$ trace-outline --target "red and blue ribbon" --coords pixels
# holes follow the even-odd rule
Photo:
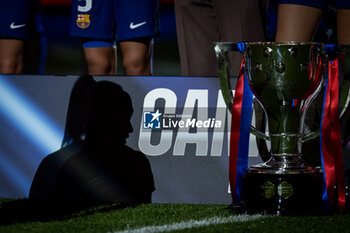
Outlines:
[[[253,95],[249,86],[246,74],[244,71],[244,66],[245,60],[243,59],[241,66],[239,75],[235,90],[235,94],[232,109],[231,128],[230,147],[229,170],[229,178],[233,203],[238,204],[241,202],[242,192],[242,176],[245,174],[248,166],[249,141],[252,112]],[[242,45],[238,47],[242,50],[244,49]]]
[[[342,146],[341,139],[341,134],[339,114],[339,58],[335,58],[334,60],[329,61],[328,68],[328,75],[326,81],[326,85],[324,98],[323,109],[321,124],[320,144],[321,148],[321,159],[323,170],[324,181],[322,198],[325,205],[325,212],[330,212],[331,208],[335,209],[337,204],[339,213],[343,213],[345,208],[345,183]],[[329,54],[334,51],[334,45],[327,45],[326,48]],[[337,187],[337,192],[334,192],[335,187]]]

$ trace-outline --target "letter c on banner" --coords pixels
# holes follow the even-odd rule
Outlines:
[[[141,117],[140,131],[139,136],[139,140],[138,145],[140,150],[145,154],[151,156],[157,156],[161,155],[165,153],[170,149],[172,145],[173,131],[171,130],[162,130],[158,133],[160,133],[160,140],[158,145],[152,145],[151,140],[152,130],[147,130],[143,128],[143,117]],[[165,105],[163,114],[175,114],[176,110],[177,98],[176,94],[172,90],[165,88],[158,88],[154,89],[147,94],[144,99],[143,112],[148,111],[155,111],[155,104],[158,99],[165,99]]]

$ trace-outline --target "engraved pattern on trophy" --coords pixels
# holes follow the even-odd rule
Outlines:
[[[303,112],[311,102],[306,99],[311,98],[321,83],[322,73],[324,65],[324,50],[321,44],[312,44],[306,43],[302,44],[288,43],[247,43],[245,55],[247,75],[249,84],[255,96],[262,104],[268,116],[269,134],[271,141],[271,158],[268,162],[252,167],[279,170],[290,170],[299,169],[310,170],[311,168],[305,166],[302,160],[298,145],[303,135],[300,129]]]

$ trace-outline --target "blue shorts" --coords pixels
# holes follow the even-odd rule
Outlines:
[[[329,1],[325,0],[278,0],[278,4],[293,4],[309,6],[318,8],[323,9],[325,9],[326,8]],[[335,0],[335,5],[336,9],[350,9],[350,1],[348,0]]]
[[[159,33],[158,12],[159,0],[79,0],[72,0],[70,33],[71,35],[86,38],[109,40],[115,40],[120,41],[143,37],[154,37]]]
[[[35,19],[37,11],[38,4],[38,0],[0,0],[0,37],[20,39],[27,39],[34,30],[35,32]]]

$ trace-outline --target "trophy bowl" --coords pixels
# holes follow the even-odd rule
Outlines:
[[[313,169],[304,164],[300,151],[300,145],[303,135],[303,118],[312,100],[318,93],[318,89],[321,85],[325,58],[323,44],[311,43],[301,43],[288,42],[284,43],[246,43],[246,47],[244,54],[246,65],[245,67],[249,85],[254,95],[262,105],[267,115],[269,131],[269,136],[271,141],[270,160],[264,163],[251,168],[269,169],[275,172],[294,172],[294,170],[303,170],[307,171]]]

